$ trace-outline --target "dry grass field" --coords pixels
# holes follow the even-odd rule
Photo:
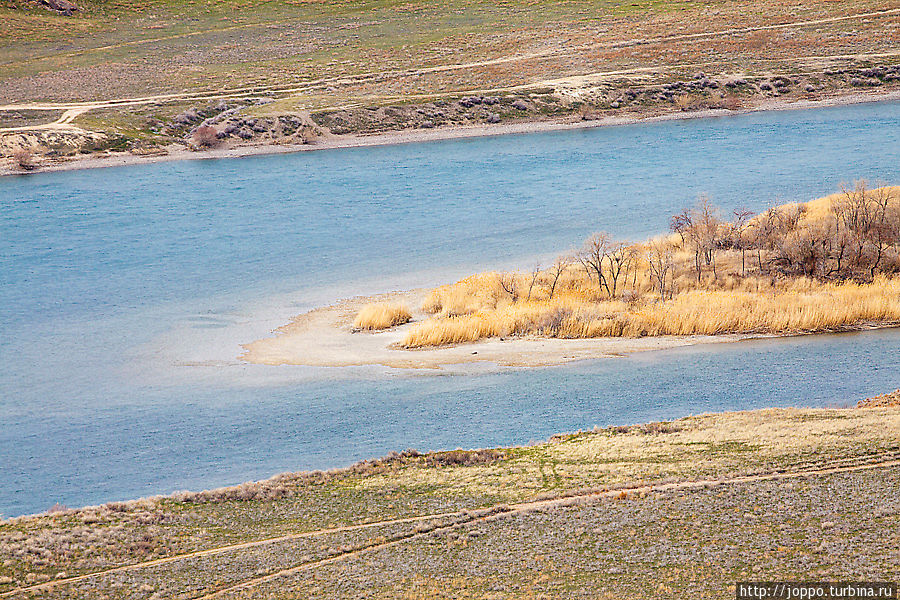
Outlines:
[[[722,598],[735,581],[748,579],[897,580],[900,509],[896,489],[900,481],[900,408],[884,407],[842,409],[779,409],[694,416],[670,422],[601,429],[556,436],[538,445],[494,450],[445,452],[422,455],[410,450],[334,472],[286,474],[255,484],[71,510],[56,506],[47,514],[0,521],[0,597],[23,598],[615,598],[655,598],[664,593],[689,593],[696,598]]]

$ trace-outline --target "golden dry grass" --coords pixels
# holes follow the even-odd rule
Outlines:
[[[870,281],[832,280],[751,269],[757,259],[755,252],[732,249],[718,251],[715,274],[709,269],[698,279],[691,266],[694,256],[676,234],[632,246],[635,255],[632,268],[620,277],[620,292],[614,297],[576,261],[564,269],[555,287],[550,269],[537,275],[488,273],[474,275],[431,291],[421,308],[434,316],[410,329],[402,344],[412,348],[468,342],[493,337],[529,335],[570,338],[620,337],[770,333],[775,334],[827,331],[873,323],[900,323],[900,278],[895,274],[879,274]],[[831,206],[843,197],[839,194],[782,209],[800,211],[800,227],[814,227],[829,218]],[[671,256],[672,270],[668,293],[660,295],[650,269],[650,251],[664,245]],[[896,204],[900,204],[900,188],[888,188]]]
[[[406,306],[401,304],[381,303],[371,303],[364,306],[357,315],[353,323],[354,328],[364,330],[380,330],[385,329],[408,322],[411,318],[411,314],[409,310]]]
[[[795,333],[825,331],[872,322],[900,322],[900,279],[880,276],[870,284],[846,283],[820,283],[806,279],[795,282],[786,282],[760,291],[690,290],[680,293],[670,300],[628,303],[617,301],[591,302],[568,296],[548,301],[510,304],[494,309],[483,309],[471,314],[431,319],[415,326],[402,342],[408,347],[434,346],[478,340],[483,338],[530,334],[567,338],[624,337],[674,335],[712,335],[732,333]]]

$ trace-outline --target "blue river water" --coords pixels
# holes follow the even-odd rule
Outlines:
[[[442,283],[484,268],[526,267],[572,247],[596,229],[637,240],[665,230],[669,216],[705,193],[727,212],[824,195],[857,178],[900,184],[900,103],[881,103],[699,120],[225,160],[176,162],[22,176],[0,180],[0,513],[9,516],[43,510],[57,502],[73,506],[241,482],[288,470],[333,467],[408,446],[421,450],[523,443],[560,431],[665,418],[706,411],[777,405],[840,405],[900,386],[900,332],[892,330],[705,346],[531,370],[478,369],[468,374],[413,374],[376,368],[338,370],[247,365],[237,360],[240,344],[263,336],[292,315],[345,296]]]

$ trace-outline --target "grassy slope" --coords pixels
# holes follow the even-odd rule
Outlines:
[[[326,597],[398,597],[409,588],[434,589],[479,597],[495,587],[506,591],[498,597],[535,597],[529,589],[553,590],[553,598],[593,587],[613,570],[642,586],[661,572],[673,578],[673,585],[684,587],[692,575],[678,571],[688,555],[698,558],[694,540],[717,544],[694,578],[750,576],[753,563],[772,574],[800,564],[809,573],[896,576],[896,563],[876,552],[884,548],[884,532],[864,543],[860,531],[897,523],[896,498],[886,493],[899,474],[893,470],[754,484],[709,489],[634,496],[620,505],[604,499],[581,508],[529,512],[497,520],[471,521],[471,513],[288,540],[92,578],[47,590],[39,597],[195,597],[264,574],[331,557],[354,549],[412,535],[412,539],[251,586],[245,597],[288,597],[302,590],[301,596]],[[797,468],[837,460],[850,464],[899,450],[900,407],[839,410],[770,410],[689,417],[668,424],[608,429],[558,436],[543,444],[486,454],[484,463],[455,466],[446,456],[404,457],[367,463],[350,471],[318,476],[285,476],[269,482],[205,494],[123,503],[0,523],[0,578],[0,591],[51,577],[65,577],[197,550],[323,528],[467,510],[640,482],[684,481]],[[806,539],[789,539],[810,513],[817,523],[828,518],[841,524],[835,535],[816,543],[857,545],[869,563],[866,570],[824,559]],[[764,561],[728,556],[739,536],[732,527],[746,525],[748,511],[761,519],[750,546]],[[831,518],[832,503],[856,507]],[[654,566],[661,556],[674,554],[661,571]],[[832,502],[816,507],[815,497]],[[238,590],[223,597],[240,597]]]
[[[220,97],[236,112],[216,122],[225,146],[301,144],[311,140],[277,126],[278,117],[302,118],[317,134],[362,135],[390,131],[553,119],[592,119],[607,116],[643,117],[683,111],[746,108],[775,101],[820,100],[838,95],[896,91],[900,86],[900,16],[894,3],[883,0],[817,0],[800,4],[769,0],[651,0],[467,1],[431,2],[423,0],[268,1],[254,0],[84,0],[69,18],[42,9],[35,0],[0,1],[0,104],[12,103],[16,108],[0,112],[0,128],[49,124],[63,116],[63,105],[48,109],[23,109],[20,104],[36,101],[54,103],[144,98],[140,105],[96,108],[74,117],[70,124],[101,136],[68,129],[0,132],[0,160],[25,147],[52,162],[103,151],[155,152],[168,145],[184,146],[200,122],[181,123],[178,116],[197,108],[211,118]],[[464,108],[455,100],[473,94],[501,98],[502,102]],[[778,78],[786,78],[790,85],[773,88]],[[159,100],[161,93],[180,96]]]
[[[709,40],[689,40],[624,47],[609,47],[616,42],[670,35],[824,18],[896,7],[893,3],[875,0],[789,4],[768,0],[733,2],[586,0],[539,2],[512,0],[501,2],[451,0],[439,3],[420,0],[326,1],[195,0],[181,3],[170,0],[83,0],[80,11],[71,17],[56,16],[27,0],[7,0],[0,12],[0,97],[17,101],[40,99],[101,99],[196,89],[294,83],[322,78],[451,64],[546,51],[553,56],[502,65],[368,83],[362,86],[304,93],[301,99],[306,106],[326,106],[356,98],[371,99],[399,93],[444,93],[476,87],[504,87],[554,77],[622,68],[718,61],[721,67],[765,69],[793,64],[796,57],[885,52],[898,48],[897,16],[800,27],[783,31],[760,31]],[[579,51],[584,44],[600,45]]]

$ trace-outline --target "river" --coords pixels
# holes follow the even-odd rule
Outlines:
[[[669,216],[705,193],[726,212],[822,196],[857,178],[900,184],[900,103],[878,103],[685,121],[209,161],[191,161],[20,176],[0,179],[0,513],[10,516],[44,510],[56,502],[72,506],[236,483],[288,470],[335,467],[400,448],[430,449],[526,443],[560,431],[673,417],[705,411],[780,405],[835,406],[898,387],[900,332],[895,330],[721,344],[531,370],[480,368],[465,374],[421,374],[375,368],[338,370],[247,365],[236,360],[240,344],[261,337],[293,315],[346,296],[443,283],[485,268],[529,267],[577,244],[594,230],[606,230],[623,239],[639,239],[666,230]]]

